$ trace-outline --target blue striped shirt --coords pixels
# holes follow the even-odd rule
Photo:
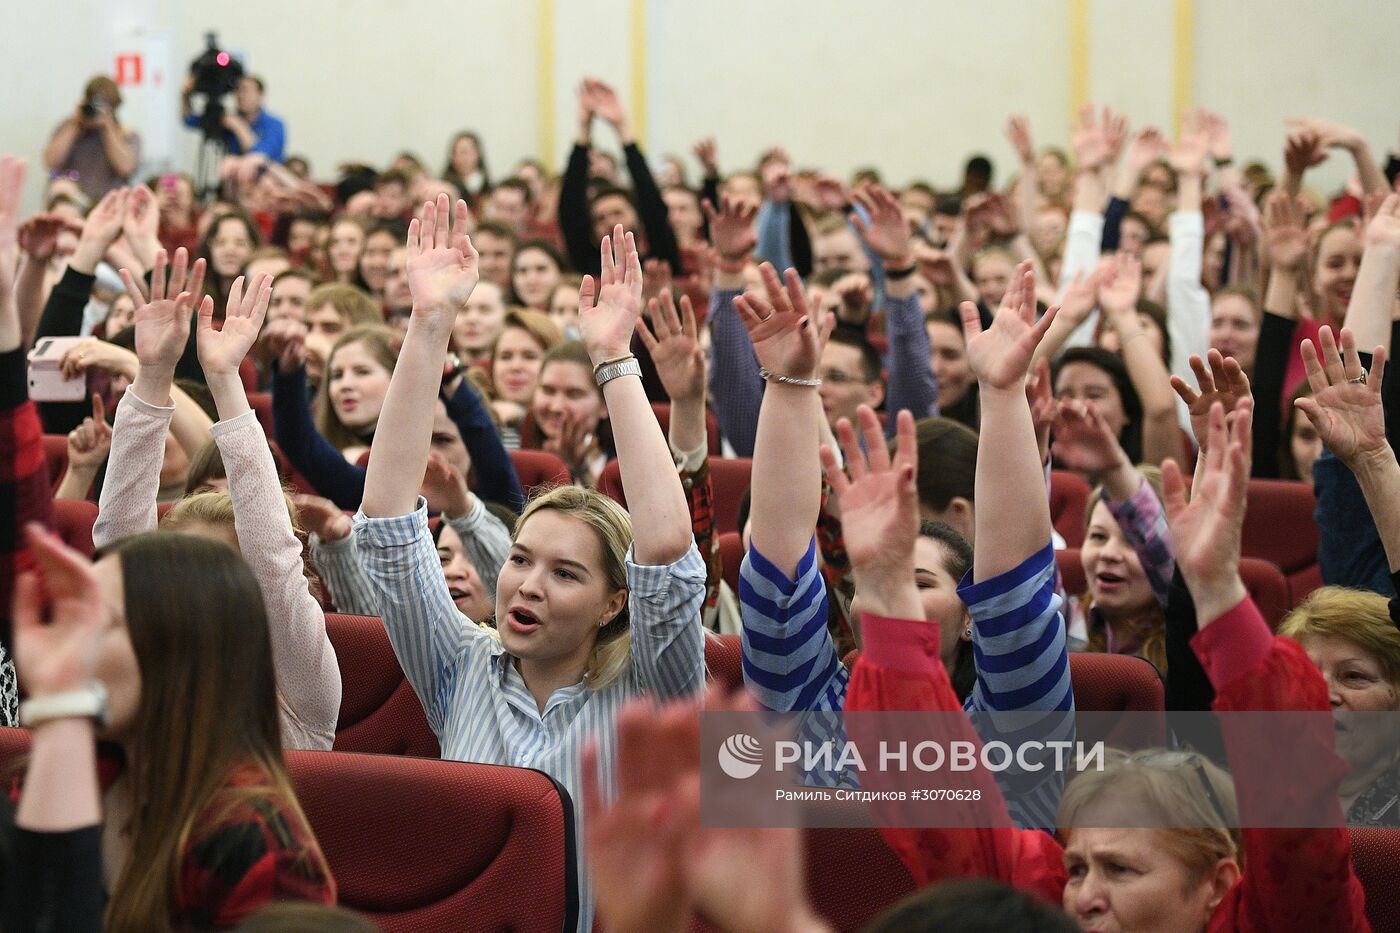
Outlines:
[[[1041,741],[1074,740],[1074,705],[1060,597],[1055,593],[1054,548],[1049,544],[1015,568],[973,585],[970,570],[957,589],[972,618],[976,683],[963,705],[987,741],[997,724],[992,717],[976,713],[1015,712],[1016,733],[1032,733]],[[776,711],[813,713],[800,730],[805,735],[828,728],[844,707],[850,671],[839,661],[827,627],[827,592],[818,568],[814,538],[791,580],[751,546],[741,567],[742,661],[746,684],[763,706]],[[998,773],[1013,819],[1021,827],[1052,828],[1064,778],[1052,768],[1030,773],[1011,771]],[[848,775],[809,773],[812,783],[849,783]],[[994,736],[1006,741],[1006,732]]]
[[[542,711],[494,631],[475,624],[458,611],[452,601],[428,527],[425,502],[412,514],[390,518],[370,518],[359,512],[353,522],[362,564],[377,593],[389,639],[440,743],[443,759],[537,768],[561,783],[573,798],[580,859],[580,931],[592,929],[593,900],[582,855],[582,816],[580,800],[580,754],[588,741],[597,742],[601,767],[610,775],[615,757],[615,720],[623,704],[642,691],[663,698],[691,695],[703,689],[705,671],[700,613],[705,593],[706,567],[695,546],[670,566],[638,566],[629,547],[626,563],[632,663],[620,679],[596,691],[581,683],[555,690]]]

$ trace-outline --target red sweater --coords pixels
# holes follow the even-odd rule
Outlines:
[[[1206,929],[1214,933],[1289,930],[1369,931],[1364,892],[1351,866],[1350,839],[1344,828],[1324,829],[1244,829],[1244,873],[1214,912]],[[1318,671],[1295,642],[1273,636],[1249,597],[1193,637],[1193,646],[1217,690],[1216,711],[1329,711],[1327,690]],[[996,878],[1060,904],[1066,880],[1061,844],[1048,833],[1008,828],[966,829],[889,828],[881,833],[922,885],[962,875]],[[864,650],[851,675],[846,711],[914,710],[953,711],[961,708],[938,656],[937,645],[927,648],[927,623],[867,616],[863,618]],[[1306,760],[1335,761],[1336,767],[1307,768],[1314,785],[1294,789],[1310,800],[1332,800],[1335,828],[1345,825],[1336,791],[1347,766],[1336,756],[1331,729],[1302,732],[1298,741],[1316,745],[1303,756]],[[1271,776],[1227,748],[1237,784],[1244,792],[1272,787]],[[992,793],[994,806],[1004,807],[993,781],[986,780],[982,794]],[[967,738],[977,739],[969,722]]]

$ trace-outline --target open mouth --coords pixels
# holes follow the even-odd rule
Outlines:
[[[518,608],[510,610],[507,616],[507,623],[511,630],[519,634],[528,634],[539,628],[541,623],[538,617],[527,609]]]
[[[473,595],[471,590],[453,586],[449,586],[449,594],[454,602],[461,602],[470,599]]]
[[[1120,575],[1108,572],[1099,572],[1095,578],[1096,582],[1100,588],[1111,589],[1117,588],[1126,583],[1126,578]]]

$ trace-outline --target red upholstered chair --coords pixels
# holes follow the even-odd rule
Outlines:
[[[739,532],[727,532],[719,535],[718,540],[723,578],[737,597],[739,590],[740,569],[743,557],[743,551],[742,538]]]
[[[67,467],[67,436],[62,434],[44,434],[41,438],[52,487],[56,488],[61,481]]]
[[[1078,475],[1068,471],[1052,470],[1050,480],[1050,504],[1053,528],[1065,539],[1068,547],[1076,548],[1082,545],[1084,538],[1084,514],[1091,491],[1087,482]]]
[[[719,683],[729,690],[739,689],[744,684],[742,671],[740,635],[707,635],[705,639],[705,660],[710,679]]]
[[[1166,744],[1166,723],[1162,716],[1148,716],[1164,709],[1164,689],[1160,676],[1150,663],[1132,656],[1087,652],[1070,652],[1070,673],[1077,711],[1101,715],[1079,718],[1077,739],[1087,743],[1102,739],[1128,747],[1152,747]],[[1131,712],[1133,716],[1124,720],[1107,714]]]
[[[270,439],[275,436],[273,419],[272,398],[271,393],[256,391],[249,391],[247,395],[249,403],[262,427],[266,436]]]
[[[544,450],[509,450],[511,459],[521,485],[528,498],[537,488],[569,484],[572,480],[568,467],[560,457]]]
[[[705,414],[708,449],[712,455],[718,456],[721,449],[721,441],[719,424],[713,413],[707,409]],[[651,406],[662,428],[664,434],[669,431],[670,410],[670,402],[653,402]]]
[[[1367,915],[1376,933],[1400,933],[1400,899],[1394,895],[1400,888],[1400,830],[1376,828],[1353,828],[1349,830],[1352,843],[1352,861],[1354,869],[1365,890]]]
[[[1061,577],[1066,595],[1072,598],[1083,594],[1087,589],[1087,582],[1082,567],[1080,549],[1076,547],[1060,550],[1055,552],[1056,563]]]
[[[715,530],[721,534],[739,531],[737,526],[739,505],[744,494],[749,488],[752,469],[752,459],[729,459],[710,457],[709,462],[714,494]],[[626,508],[626,500],[622,487],[619,466],[615,460],[608,463],[599,479],[598,489]]]
[[[98,507],[91,502],[71,500],[54,500],[55,533],[69,546],[91,557],[95,549],[92,534],[92,529],[98,514]]]
[[[1271,627],[1276,629],[1292,605],[1290,587],[1281,570],[1270,561],[1246,557],[1241,559],[1240,574],[1248,592]]]
[[[387,933],[425,933],[442,930],[568,931],[577,928],[578,895],[572,805],[566,792],[548,776],[534,770],[447,761],[331,752],[287,752],[287,757],[298,797],[336,878],[341,905],[364,914]]]
[[[297,796],[336,879],[340,904],[363,914],[388,933],[428,933],[441,930],[486,929],[557,933],[577,928],[578,895],[572,802],[562,787],[541,772],[495,765],[337,752],[286,751],[286,759]],[[7,767],[30,748],[28,730],[0,728],[0,766]]]
[[[1251,479],[1247,489],[1247,508],[1243,529],[1242,552],[1244,556],[1267,560],[1278,566],[1289,583],[1291,601],[1294,606],[1323,583],[1317,561],[1319,533],[1313,517],[1315,499],[1311,488],[1305,483],[1291,481]]]
[[[259,375],[256,364],[250,356],[245,356],[239,366],[239,375],[246,393],[258,392],[259,384]]]
[[[438,740],[428,725],[421,704],[404,675],[379,618],[329,613],[326,617],[327,633],[335,649],[342,676],[342,698],[334,748],[340,751],[405,755],[436,758],[440,753]]]

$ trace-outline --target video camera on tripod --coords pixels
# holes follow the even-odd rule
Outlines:
[[[205,96],[205,106],[199,117],[199,126],[206,139],[222,141],[226,135],[222,124],[224,113],[224,96],[235,91],[238,83],[245,73],[241,63],[228,52],[219,47],[216,33],[209,31],[206,35],[206,48],[190,65],[190,77],[193,83],[192,93]]]

